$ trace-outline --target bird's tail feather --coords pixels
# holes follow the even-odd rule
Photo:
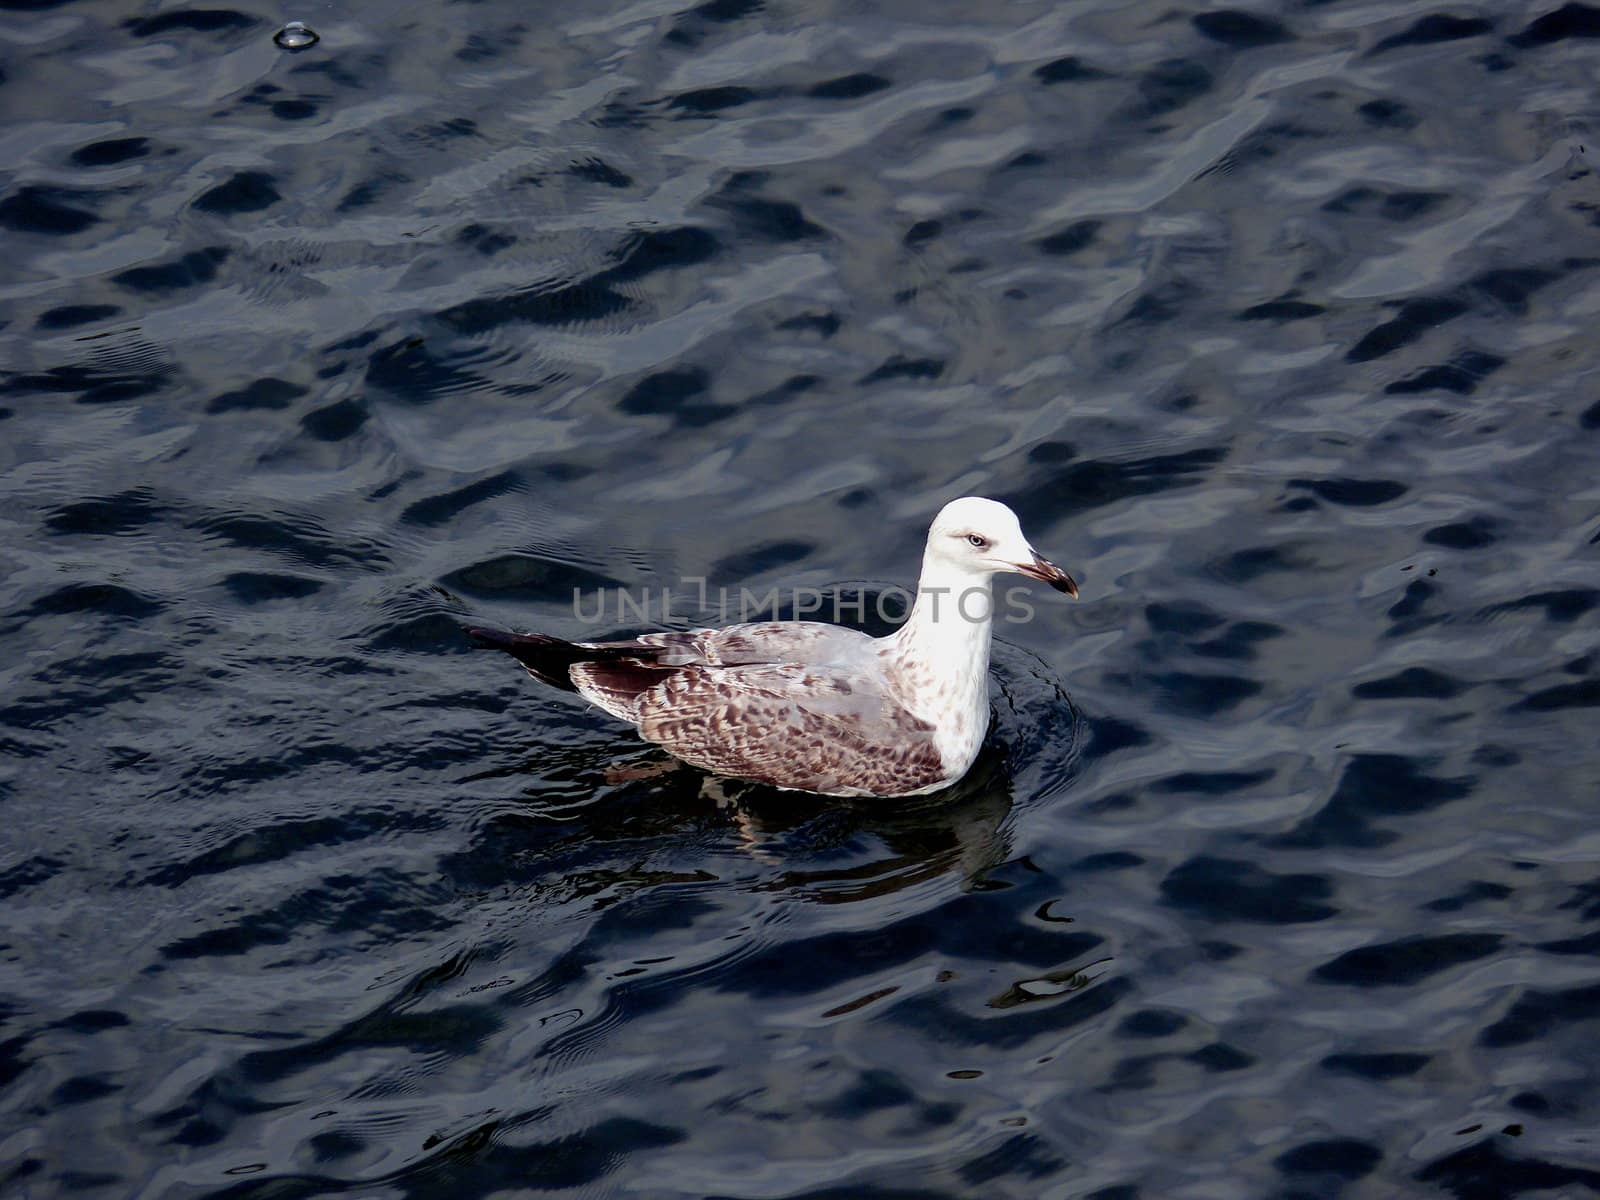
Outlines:
[[[516,634],[483,628],[468,628],[466,632],[475,648],[500,650],[517,659],[533,676],[554,687],[573,692],[577,690],[570,676],[570,667],[579,662],[607,661],[619,656],[616,650],[586,646],[542,634]]]

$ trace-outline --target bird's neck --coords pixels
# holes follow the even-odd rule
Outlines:
[[[986,665],[992,625],[993,596],[990,576],[968,573],[925,558],[912,610],[905,624],[896,635],[904,648],[914,648],[925,653],[938,651],[938,656],[952,662],[976,660],[981,668]]]
[[[993,596],[989,576],[959,571],[925,559],[915,601],[909,619],[893,637],[893,650],[900,675],[920,700],[918,715],[955,740],[949,742],[941,735],[941,752],[964,757],[974,756],[988,724],[988,666],[992,624]]]

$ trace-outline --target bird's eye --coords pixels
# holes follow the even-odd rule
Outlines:
[[[967,540],[973,547],[981,550],[986,549],[989,545],[988,540],[979,534],[974,533],[967,535]]]

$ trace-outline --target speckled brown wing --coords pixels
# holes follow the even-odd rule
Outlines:
[[[659,680],[636,694],[633,709],[641,736],[688,762],[713,772],[782,787],[836,795],[903,795],[942,783],[946,775],[929,725],[912,715],[867,680],[809,666],[787,664],[720,667],[685,667],[663,671]]]

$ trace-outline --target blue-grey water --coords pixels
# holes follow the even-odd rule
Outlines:
[[[297,8],[93,0],[0,0],[0,1194],[30,1198],[997,1197],[1587,1197],[1600,1192],[1600,179],[1600,7],[1550,0],[973,3],[621,0],[562,6],[313,0]],[[635,612],[581,620],[572,593],[909,586],[930,514],[963,492],[1011,502],[1037,546],[1079,577],[1081,603],[1032,589],[1033,619],[998,626],[994,736],[976,772],[950,795],[909,803],[843,803],[728,787],[662,765],[621,726],[464,643],[466,622],[594,637],[641,625]],[[297,52],[273,43],[291,17],[321,36]]]

